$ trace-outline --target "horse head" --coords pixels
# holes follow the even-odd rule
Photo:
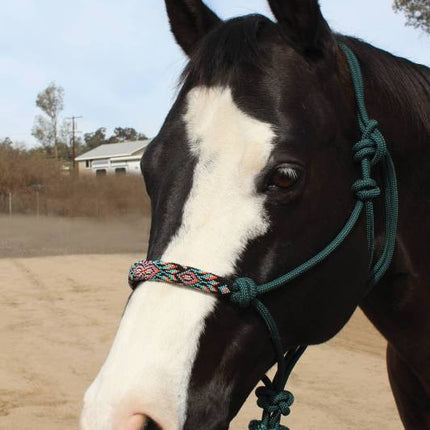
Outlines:
[[[277,23],[261,15],[250,15],[223,21],[199,0],[165,0],[173,34],[189,58],[178,96],[159,133],[152,141],[142,158],[142,170],[152,205],[152,223],[147,258],[200,268],[228,279],[245,276],[261,283],[275,279],[315,255],[340,231],[354,206],[351,185],[357,177],[358,167],[351,157],[351,147],[358,138],[355,104],[347,64],[332,32],[323,17],[316,0],[268,0]],[[140,428],[160,428],[164,430],[226,429],[257,382],[274,363],[275,357],[266,327],[252,309],[242,309],[216,296],[158,282],[146,282],[136,289],[128,302],[115,340],[105,363],[86,394],[81,424],[83,430],[136,430]],[[278,325],[285,350],[326,341],[343,327],[362,298],[369,264],[364,224],[361,220],[346,241],[326,261],[292,282],[288,288],[279,288],[261,298]]]

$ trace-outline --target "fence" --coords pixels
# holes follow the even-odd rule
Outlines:
[[[0,213],[12,215],[16,214],[29,214],[39,216],[45,215],[79,217],[114,217],[130,215],[141,215],[150,217],[150,203],[141,177],[126,176],[124,177],[113,177],[81,178],[65,177],[59,178],[56,182],[42,186],[38,184],[23,188],[12,190],[0,190]]]

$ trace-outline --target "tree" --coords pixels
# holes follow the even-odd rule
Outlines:
[[[59,133],[59,116],[64,108],[64,89],[60,86],[58,86],[54,83],[50,83],[48,87],[37,95],[36,102],[36,106],[41,109],[44,115],[36,115],[35,122],[32,131],[33,136],[44,146],[48,153],[53,149],[55,158],[58,159],[58,146],[60,142]]]
[[[0,147],[4,149],[11,148],[13,147],[13,141],[8,137],[3,138],[5,139],[0,139]]]
[[[51,155],[55,143],[54,132],[52,125],[48,119],[41,115],[36,115],[34,125],[32,130],[32,134],[41,144],[48,155]]]
[[[142,133],[138,133],[134,128],[128,127],[124,128],[120,127],[118,127],[114,129],[114,134],[108,139],[108,143],[118,143],[126,141],[133,141],[142,140],[146,139],[146,136]]]
[[[394,4],[393,7],[396,12],[402,12],[406,15],[407,21],[407,25],[411,26],[415,28],[420,28],[426,32],[430,33],[430,0],[394,0]]]
[[[59,133],[58,153],[60,158],[68,161],[72,161],[72,133],[73,135],[72,126],[72,122],[68,119],[64,119],[60,128]],[[84,145],[81,137],[76,135],[77,133],[75,130],[75,156],[79,155],[82,151]]]
[[[84,152],[88,151],[108,142],[106,138],[106,128],[102,127],[91,133],[85,133],[84,136],[85,146],[86,147],[82,148]]]
[[[81,148],[81,152],[85,152],[95,148],[103,144],[119,143],[127,141],[144,140],[148,138],[142,133],[137,132],[134,128],[129,127],[125,128],[118,127],[114,129],[114,134],[107,139],[106,132],[106,128],[102,127],[93,132],[84,134],[84,138],[85,144]]]
[[[81,143],[79,151],[79,155],[95,148],[103,144],[121,143],[122,142],[129,141],[144,140],[148,138],[145,135],[145,134],[137,132],[134,128],[124,128],[118,127],[114,129],[114,134],[108,138],[106,135],[106,128],[101,127],[94,132],[86,133],[84,135],[84,142],[86,143]]]

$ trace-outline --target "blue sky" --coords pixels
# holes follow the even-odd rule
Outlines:
[[[16,141],[24,141],[30,146],[36,144],[30,132],[36,112],[35,99],[38,92],[54,81],[65,88],[65,105],[64,116],[83,115],[78,127],[83,132],[93,131],[99,127],[105,127],[110,131],[117,126],[130,126],[151,136],[156,134],[175,96],[176,80],[186,61],[170,34],[162,0],[78,0],[71,2],[52,0],[0,0],[2,19],[0,30],[0,137],[9,136]],[[417,62],[430,65],[430,37],[420,31],[404,26],[404,17],[391,11],[392,0],[320,0],[324,15],[334,30],[362,38],[376,45]],[[208,4],[223,18],[256,12],[271,16],[265,0],[206,0]]]

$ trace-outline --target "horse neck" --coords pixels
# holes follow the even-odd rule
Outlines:
[[[384,136],[396,167],[401,204],[399,232],[402,233],[402,222],[415,216],[416,202],[423,200],[421,193],[430,186],[429,174],[430,150],[430,69],[426,67],[395,56],[356,39],[341,37],[342,41],[348,44],[357,56],[361,65],[364,81],[365,101],[370,118],[377,120]],[[421,204],[430,212],[430,198]],[[344,73],[349,74],[348,70],[344,68]],[[348,87],[352,87],[351,82]]]
[[[400,206],[397,249],[389,272],[364,300],[361,306],[366,314],[387,339],[391,343],[406,354],[412,338],[419,344],[424,334],[420,327],[429,327],[430,315],[425,308],[430,299],[430,269],[428,264],[430,224],[427,220],[430,209],[430,199],[424,198],[430,185],[429,167],[430,157],[430,69],[392,55],[355,39],[345,38],[343,40],[353,49],[360,61],[363,73],[367,108],[371,117],[379,122],[395,164],[398,178]],[[381,219],[383,208],[379,205],[376,210],[379,221],[378,234],[379,240],[384,234]],[[408,326],[408,330],[398,330],[402,324]],[[411,321],[411,314],[420,316]]]
[[[359,59],[361,65],[364,80],[366,103],[370,116],[379,122],[394,158],[403,157],[408,153],[424,150],[430,148],[428,137],[430,133],[430,69],[425,66],[413,63],[353,38],[340,36],[339,38],[350,46]]]

